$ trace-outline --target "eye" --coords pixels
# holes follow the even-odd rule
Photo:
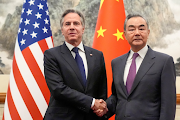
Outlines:
[[[141,31],[145,29],[144,28],[140,28]]]
[[[134,31],[136,29],[129,29],[129,31]]]
[[[144,31],[146,29],[145,26],[140,26],[139,29],[140,31]]]
[[[79,22],[74,22],[74,25],[79,25]]]
[[[64,24],[67,26],[71,24],[68,22]]]

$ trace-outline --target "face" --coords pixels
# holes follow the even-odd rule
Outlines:
[[[67,42],[75,46],[78,46],[82,40],[82,36],[84,32],[84,27],[82,25],[80,16],[76,13],[69,13],[64,17],[63,21],[63,25],[61,29],[62,34],[64,35],[66,42]]]
[[[146,45],[147,41],[150,31],[148,28],[146,21],[143,18],[139,17],[134,17],[130,18],[127,22],[126,27],[126,31],[124,32],[126,39],[129,43],[131,47],[134,52],[138,52],[140,50]]]

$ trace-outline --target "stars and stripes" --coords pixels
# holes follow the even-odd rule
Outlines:
[[[6,98],[4,107],[3,120],[42,120],[48,105],[50,94],[48,87],[47,87],[43,72],[44,71],[43,64],[43,55],[44,51],[48,49],[53,47],[52,32],[51,34],[49,14],[47,4],[47,0],[24,0],[23,5],[18,34],[16,41],[12,67],[10,75],[10,79]]]

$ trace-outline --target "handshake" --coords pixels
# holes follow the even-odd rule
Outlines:
[[[93,112],[96,113],[97,116],[101,117],[105,114],[106,114],[108,110],[106,102],[102,99],[95,99],[95,102],[93,107],[92,108]]]

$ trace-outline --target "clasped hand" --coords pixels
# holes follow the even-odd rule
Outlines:
[[[106,114],[108,110],[107,105],[105,101],[101,99],[95,99],[95,102],[93,107],[92,108],[93,112],[96,113],[97,116],[101,117],[105,114]]]

